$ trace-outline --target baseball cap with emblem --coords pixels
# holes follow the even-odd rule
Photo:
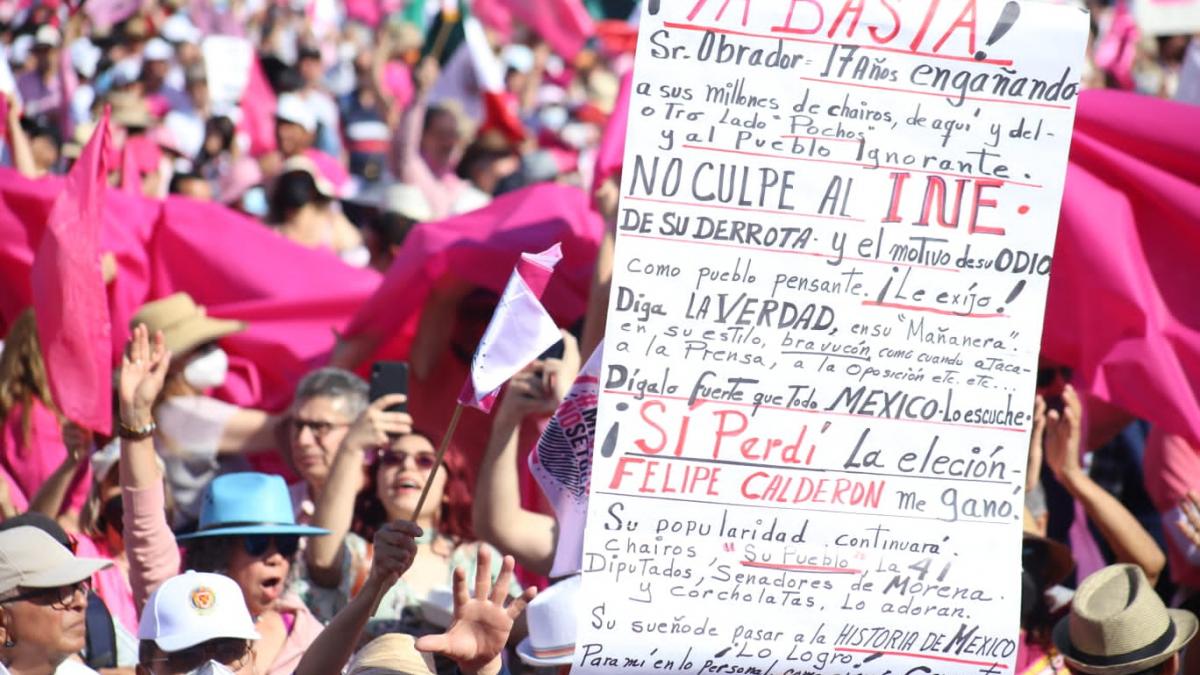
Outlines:
[[[164,581],[148,599],[139,622],[138,639],[153,640],[159,648],[168,653],[180,651],[213,639],[224,638],[260,640],[238,584],[228,577],[220,574],[189,571]]]
[[[41,528],[30,525],[23,525],[0,532],[0,593],[7,593],[19,588],[33,589],[54,588],[74,584],[88,579],[96,572],[111,566],[113,561],[84,558],[78,558]]]

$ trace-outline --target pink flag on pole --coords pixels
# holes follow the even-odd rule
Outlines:
[[[100,267],[99,244],[107,175],[106,146],[111,142],[107,110],[54,202],[32,265],[31,279],[38,334],[54,399],[66,417],[83,427],[104,434],[111,433],[111,379],[110,360],[111,326],[107,298]]]
[[[276,95],[269,84],[257,56],[251,60],[248,80],[241,101],[242,116],[239,126],[250,138],[250,152],[252,156],[258,157],[274,150],[276,146],[275,127]]]
[[[619,92],[610,117],[604,129],[596,155],[594,175],[594,185],[598,186],[609,177],[621,169],[623,162],[633,73],[631,69],[622,78]]]
[[[558,538],[551,578],[558,578],[578,572],[582,567],[583,532],[586,522],[595,435],[603,345],[602,341],[582,369],[541,435],[528,460],[529,469],[553,508],[558,525]]]
[[[457,402],[489,413],[501,386],[561,338],[559,329],[540,301],[555,267],[562,258],[561,245],[557,244],[538,254],[523,253],[511,275],[491,320],[477,348],[466,380]]]

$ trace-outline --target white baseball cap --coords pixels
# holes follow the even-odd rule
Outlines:
[[[77,558],[70,551],[42,529],[32,526],[19,526],[0,532],[0,594],[19,588],[54,588],[77,583],[88,579],[96,572],[112,565],[112,561],[99,559]]]
[[[168,18],[163,24],[161,31],[162,37],[171,43],[180,44],[184,43],[191,44],[199,44],[202,34],[185,14],[177,13]]]
[[[143,52],[143,59],[146,61],[168,61],[172,59],[174,55],[174,49],[171,44],[161,38],[155,37],[148,41]]]
[[[168,653],[180,651],[207,641],[220,638],[260,639],[246,605],[240,587],[229,577],[220,574],[189,571],[166,580],[150,597],[143,610],[138,631],[138,638],[154,640],[160,649]]]
[[[307,132],[312,133],[316,131],[318,123],[316,115],[305,103],[300,97],[292,93],[287,93],[280,95],[277,102],[276,119],[296,124],[304,128]]]
[[[526,608],[528,635],[517,647],[517,654],[526,664],[537,667],[565,665],[572,663],[576,643],[578,599],[581,585],[581,575],[575,575],[552,585],[533,599]]]
[[[61,46],[61,33],[52,25],[47,24],[40,27],[35,34],[34,46],[48,46],[54,48]]]

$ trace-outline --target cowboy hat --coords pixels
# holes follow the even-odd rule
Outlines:
[[[415,649],[415,641],[412,636],[400,633],[390,633],[381,636],[364,646],[354,657],[347,672],[348,675],[391,675],[395,674],[414,675],[432,675],[436,671],[428,658]]]
[[[527,607],[526,614],[529,635],[517,645],[517,654],[524,663],[535,667],[545,667],[571,664],[574,656],[577,630],[577,613],[581,583],[581,575],[574,575],[551,586],[532,600]]]
[[[329,534],[327,529],[297,524],[287,485],[281,476],[252,472],[242,472],[217,476],[206,488],[203,496],[198,531],[176,536],[177,540],[222,536],[271,535],[317,536]]]
[[[196,304],[189,294],[180,292],[143,305],[130,321],[131,328],[143,323],[151,333],[158,330],[163,332],[167,349],[177,356],[184,354],[199,346],[245,329],[246,324],[240,321],[209,318],[203,307]]]
[[[1144,670],[1164,662],[1186,645],[1197,632],[1197,617],[1189,611],[1166,608],[1139,566],[1127,564],[1107,566],[1085,579],[1074,596],[1071,613],[1056,624],[1052,639],[1072,671],[1094,675],[1126,675]]]

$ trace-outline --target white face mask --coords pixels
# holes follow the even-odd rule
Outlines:
[[[189,672],[187,675],[234,675],[233,671],[226,666],[214,660],[209,660],[207,663],[196,669]]]
[[[183,371],[185,381],[194,388],[202,390],[220,386],[225,382],[228,366],[228,355],[218,347],[190,362]]]

